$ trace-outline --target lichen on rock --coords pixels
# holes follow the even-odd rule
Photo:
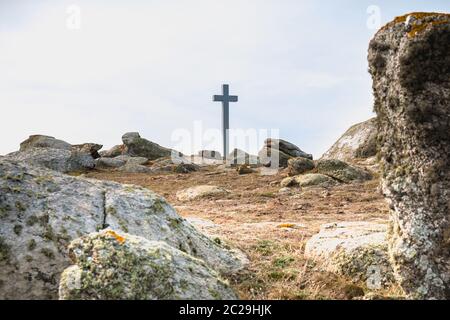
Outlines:
[[[151,241],[144,238],[108,230],[97,233],[93,233],[73,241],[69,247],[69,254],[74,265],[67,268],[62,274],[59,289],[59,298],[66,300],[121,300],[130,299],[134,300],[191,299],[203,300],[218,299],[237,299],[236,295],[226,282],[220,278],[219,274],[207,266],[204,262],[170,246],[163,242]]]
[[[383,175],[383,191],[390,204],[391,210],[391,222],[389,246],[394,268],[398,281],[409,298],[428,299],[450,299],[450,252],[448,244],[450,223],[450,166],[450,32],[450,15],[437,13],[412,13],[396,19],[381,29],[370,43],[368,59],[370,72],[372,76],[375,101],[375,110],[378,114],[380,153]]]

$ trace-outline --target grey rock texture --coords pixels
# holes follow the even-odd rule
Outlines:
[[[161,146],[157,144],[146,139],[140,137],[139,133],[135,132],[130,132],[132,133],[127,133],[122,136],[122,140],[125,146],[125,154],[135,157],[144,157],[150,160],[154,160],[159,158],[171,156],[172,150]]]
[[[326,175],[331,177],[336,180],[340,182],[347,183],[354,181],[364,181],[372,179],[371,173],[363,169],[358,167],[339,160],[324,160],[326,159],[317,161],[316,165],[316,169],[318,173]]]
[[[115,230],[141,236],[152,241],[162,241],[178,249],[205,261],[208,266],[222,273],[234,273],[243,267],[242,260],[236,257],[234,253],[224,248],[199,232],[182,218],[177,213],[165,200],[148,189],[134,186],[69,176],[43,168],[35,167],[0,158],[0,299],[57,299],[58,280],[60,273],[70,265],[66,246],[73,240],[87,234],[109,227]]]
[[[347,162],[352,162],[356,159],[364,159],[376,156],[377,148],[377,122],[375,117],[364,122],[356,124],[349,128],[336,142],[327,152],[325,152],[321,159],[335,159]]]
[[[296,157],[298,158],[292,158],[288,160],[288,172],[289,176],[294,176],[302,174],[315,168],[315,165],[313,161],[309,159],[301,157]]]
[[[95,163],[95,167],[100,169],[111,168],[118,168],[124,166],[127,162],[126,160],[117,158],[118,157],[112,158],[106,157],[102,157],[98,159],[96,159]]]
[[[225,281],[202,261],[168,245],[164,242],[150,241],[144,238],[124,233],[118,233],[112,230],[104,230],[72,241],[69,247],[69,254],[74,264],[66,269],[62,274],[59,289],[59,298],[63,300],[171,300],[179,299],[190,300],[220,300],[237,299],[235,294]]]
[[[93,143],[83,143],[85,144],[73,145],[72,144],[71,150],[80,153],[84,153],[89,154],[95,159],[100,158],[99,150],[103,147],[102,145]]]
[[[203,158],[212,159],[221,160],[223,159],[221,153],[217,151],[211,150],[202,150],[198,152],[198,156],[202,157]]]
[[[326,175],[315,173],[309,173],[305,174],[292,177],[288,177],[284,179],[280,182],[281,187],[312,187],[316,186],[323,187],[329,187],[338,184],[338,182],[332,178]]]
[[[379,31],[370,43],[368,59],[370,72],[372,76],[376,110],[379,121],[379,138],[381,146],[380,154],[383,173],[383,191],[389,202],[391,209],[390,252],[397,278],[408,297],[420,299],[450,299],[450,291],[450,158],[450,15],[434,13],[413,13],[394,20]]]
[[[251,155],[244,151],[236,148],[232,151],[231,151],[226,160],[227,161],[227,165],[231,167],[237,167],[241,165],[248,165],[252,167],[257,167],[259,164],[259,159],[256,155]]]
[[[108,150],[100,151],[99,153],[101,157],[108,158],[113,158],[121,155],[125,153],[125,145],[121,144],[122,145],[117,145]]]
[[[293,144],[284,140],[280,139],[272,139],[268,138],[270,139],[266,139],[265,144],[258,154],[261,164],[267,167],[276,167],[278,164],[278,167],[284,168],[288,167],[288,159],[300,157],[312,160],[313,158],[311,154],[307,154],[299,148]]]
[[[394,279],[392,267],[389,261],[388,248],[386,237],[386,225],[369,222],[342,222],[328,224],[321,226],[320,232],[307,241],[305,248],[305,257],[319,261],[326,270],[331,272],[349,277],[355,282],[362,281],[366,282],[370,289],[380,289],[393,283]]]
[[[33,135],[21,143],[19,151],[8,154],[6,158],[19,162],[23,162],[51,169],[57,171],[65,173],[76,171],[83,171],[94,168],[95,164],[94,159],[99,157],[98,151],[102,148],[102,144],[88,143],[76,145],[72,145],[64,141],[56,139],[53,137],[42,135]]]
[[[20,144],[20,148],[19,151],[24,151],[28,150],[32,148],[49,148],[56,149],[71,150],[72,145],[68,143],[50,136],[40,135],[32,135]]]
[[[46,168],[64,173],[83,171],[95,168],[95,162],[92,156],[88,153],[81,152],[63,149],[45,148],[38,147],[36,148],[29,148],[23,151],[19,151],[11,153],[5,156],[5,158],[18,162],[28,163],[29,164]]]

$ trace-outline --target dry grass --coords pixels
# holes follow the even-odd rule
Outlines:
[[[387,218],[388,208],[383,198],[378,191],[378,180],[354,184],[342,185],[331,188],[292,189],[292,194],[279,194],[279,183],[287,174],[282,172],[272,176],[263,176],[257,173],[239,176],[235,171],[211,166],[190,174],[126,174],[118,172],[98,171],[87,174],[88,177],[144,186],[149,188],[165,197],[183,217],[194,217],[211,220],[216,225],[203,230],[231,246],[236,247],[245,252],[250,261],[249,268],[229,280],[242,299],[350,299],[361,294],[361,290],[366,291],[364,284],[353,284],[348,280],[323,271],[321,267],[303,257],[305,242],[314,234],[318,232],[321,224],[342,221],[369,221],[384,222]],[[176,200],[176,192],[189,187],[204,184],[217,185],[233,192],[224,198],[208,198],[184,203]],[[396,287],[378,293],[382,295],[400,295]]]

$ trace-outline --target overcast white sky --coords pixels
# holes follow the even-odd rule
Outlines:
[[[202,121],[203,129],[220,128],[221,106],[212,102],[212,95],[220,93],[221,83],[229,83],[233,94],[239,95],[239,103],[231,105],[231,128],[280,129],[280,136],[318,157],[351,125],[373,117],[371,83],[366,60],[368,43],[376,30],[368,27],[373,25],[373,5],[378,6],[383,24],[398,15],[413,11],[450,11],[450,0],[423,1],[309,0],[188,0],[113,1],[99,0],[73,1],[42,1],[0,0],[0,82],[1,134],[0,155],[17,150],[20,142],[32,134],[48,134],[72,143],[97,142],[109,147],[120,143],[122,134],[129,131],[139,131],[143,137],[173,148],[172,134],[180,129],[194,132],[194,121]],[[80,29],[67,28],[74,11],[66,11],[71,4],[81,9]],[[262,145],[258,145],[246,148],[255,153]],[[221,150],[220,140],[217,145],[202,146]],[[198,142],[192,149],[201,148]],[[197,151],[183,149],[187,153]]]

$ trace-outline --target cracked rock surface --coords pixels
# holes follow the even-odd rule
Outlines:
[[[70,176],[46,169],[22,164],[0,157],[0,299],[57,299],[58,283],[61,272],[70,265],[67,249],[68,244],[73,240],[87,234],[109,227],[115,230],[140,236],[152,241],[162,241],[175,248],[205,261],[208,266],[224,274],[236,272],[243,267],[242,262],[236,255],[199,232],[176,213],[174,209],[161,197],[149,190],[141,187]]]
[[[434,13],[413,13],[396,19],[381,29],[370,43],[368,58],[372,77],[375,100],[375,110],[378,116],[379,128],[380,155],[383,174],[383,191],[391,207],[391,229],[389,235],[389,250],[397,280],[409,298],[424,299],[446,299],[450,297],[450,155],[450,15]]]

